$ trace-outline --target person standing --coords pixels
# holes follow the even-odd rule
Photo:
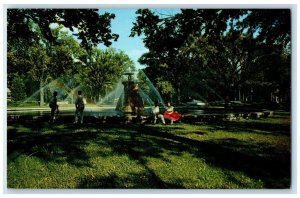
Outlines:
[[[74,124],[77,124],[78,122],[78,117],[79,119],[80,124],[83,124],[83,112],[85,107],[84,102],[83,96],[82,95],[82,91],[78,91],[78,95],[75,102],[75,109],[76,107],[75,115],[75,119]]]
[[[56,119],[56,116],[55,115],[59,112],[57,102],[57,91],[55,91],[54,90],[53,95],[49,103],[49,106],[51,110],[51,114],[50,121],[48,122],[53,123],[54,123]]]
[[[158,117],[162,122],[164,124],[165,124],[165,120],[163,115],[161,113],[160,115],[159,102],[156,102],[153,108],[152,107],[152,111],[154,118],[154,124],[156,124]]]

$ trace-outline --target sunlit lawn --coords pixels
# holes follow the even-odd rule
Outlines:
[[[275,188],[284,189],[290,187],[291,175],[291,146],[290,115],[286,113],[278,113],[272,118],[264,119],[202,123],[193,123],[189,124],[177,123],[173,125],[142,125],[102,124],[98,123],[88,124],[78,128],[69,123],[51,126],[46,122],[8,122],[7,175],[7,188],[97,188],[164,189],[168,188],[191,189],[256,189]]]

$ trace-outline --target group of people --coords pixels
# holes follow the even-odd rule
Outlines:
[[[82,91],[78,91],[78,95],[75,101],[75,109],[76,107],[75,115],[75,119],[74,124],[79,124],[77,123],[83,124],[83,112],[85,107],[84,100],[82,95]],[[55,122],[56,118],[56,116],[59,112],[57,101],[57,92],[55,91],[54,90],[53,95],[50,101],[49,106],[51,110],[51,115],[50,122],[53,123]]]
[[[180,114],[176,112],[170,102],[167,103],[167,107],[165,112],[161,115],[160,110],[159,102],[156,102],[152,110],[153,115],[154,119],[154,124],[156,124],[158,119],[160,119],[163,124],[166,124],[165,119],[170,120],[170,123],[173,124],[173,122],[179,120],[181,116]],[[82,95],[82,91],[78,91],[78,95],[75,101],[75,109],[76,107],[74,124],[79,124],[77,123],[83,124],[83,112],[85,107],[84,100]],[[54,123],[56,119],[56,116],[59,112],[57,101],[57,93],[55,90],[52,97],[50,101],[49,106],[51,110],[51,114],[50,123]]]
[[[166,124],[165,119],[170,120],[170,123],[173,124],[173,122],[179,120],[181,116],[180,114],[175,111],[174,112],[174,108],[169,101],[167,104],[167,107],[163,114],[160,113],[160,109],[159,102],[156,102],[153,108],[152,107],[152,111],[154,119],[154,124],[156,124],[158,119],[160,119],[163,124]]]

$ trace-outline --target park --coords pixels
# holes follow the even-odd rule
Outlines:
[[[111,46],[125,37],[113,32],[112,23],[125,10],[111,9],[116,13],[110,13],[95,9],[7,9],[7,171],[7,189],[291,189],[292,176],[291,81],[291,11],[286,9],[129,9],[135,16],[125,36],[131,39],[140,38],[146,50],[135,62],[129,54]],[[84,106],[82,120],[77,124],[77,100],[82,91]],[[55,94],[56,105],[53,112],[50,104]],[[177,117],[170,117],[169,107]]]

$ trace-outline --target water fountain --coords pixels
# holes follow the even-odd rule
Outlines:
[[[141,120],[147,117],[151,116],[151,110],[153,106],[156,101],[160,102],[163,106],[165,105],[163,100],[159,93],[151,82],[147,77],[142,70],[134,72],[129,70],[124,72],[123,77],[117,84],[115,89],[108,93],[97,105],[104,107],[109,105],[113,105],[115,107],[115,111],[119,112],[119,114],[122,114],[127,122],[131,122],[134,117],[137,120]]]
[[[140,97],[138,94],[138,84],[135,84],[135,83],[132,78],[133,72],[128,71],[124,73],[125,76],[129,76],[127,78],[127,80],[122,81],[122,83],[124,87],[123,93],[119,99],[116,108],[116,110],[119,110],[125,113],[128,113],[135,114],[137,110],[136,108],[143,108],[143,102],[142,102]]]
[[[145,74],[141,70],[133,72],[131,70],[124,72],[123,77],[114,85],[114,89],[110,92],[106,91],[106,96],[104,97],[95,104],[87,103],[85,110],[85,117],[92,117],[98,119],[104,119],[104,120],[116,118],[125,118],[125,120],[130,120],[135,117],[144,118],[151,115],[151,109],[155,101],[159,101],[164,107],[164,102],[159,93]],[[38,119],[42,117],[49,117],[50,110],[47,104],[47,97],[49,97],[53,91],[58,91],[58,103],[60,111],[60,117],[72,117],[74,114],[75,108],[73,103],[75,95],[78,89],[82,89],[81,85],[75,85],[70,87],[68,81],[60,79],[55,79],[43,87],[46,93],[45,105],[41,107],[38,104],[38,96],[41,91],[37,91],[25,100],[21,105],[14,107],[9,107],[7,111],[8,119],[20,118],[20,116],[34,119]],[[23,105],[30,102],[35,105]],[[85,93],[84,89],[82,93]]]
[[[164,101],[155,87],[142,70],[133,72],[129,71],[124,72],[123,77],[113,86],[113,90],[109,92],[106,89],[106,96],[104,97],[95,104],[87,103],[85,110],[85,122],[92,122],[97,121],[106,122],[110,121],[113,122],[130,122],[134,120],[144,120],[152,117],[152,108],[155,102],[159,102],[162,107],[166,107]],[[269,111],[254,110],[241,112],[236,111],[230,112],[224,112],[217,109],[198,109],[187,107],[174,107],[183,115],[181,120],[184,122],[202,121],[230,119],[251,118],[267,117],[273,114]],[[75,95],[78,89],[82,89],[81,85],[75,85],[69,86],[69,83],[64,81],[61,79],[55,79],[43,87],[50,93],[57,90],[59,94],[58,101],[60,111],[59,118],[65,122],[72,122],[74,116],[75,108],[73,103]],[[29,107],[20,107],[20,106],[8,108],[7,112],[8,120],[24,118],[29,119],[41,119],[48,120],[50,115],[50,109],[47,104],[43,107],[38,107],[36,96],[40,93],[37,91],[24,102],[35,101],[36,105]]]

